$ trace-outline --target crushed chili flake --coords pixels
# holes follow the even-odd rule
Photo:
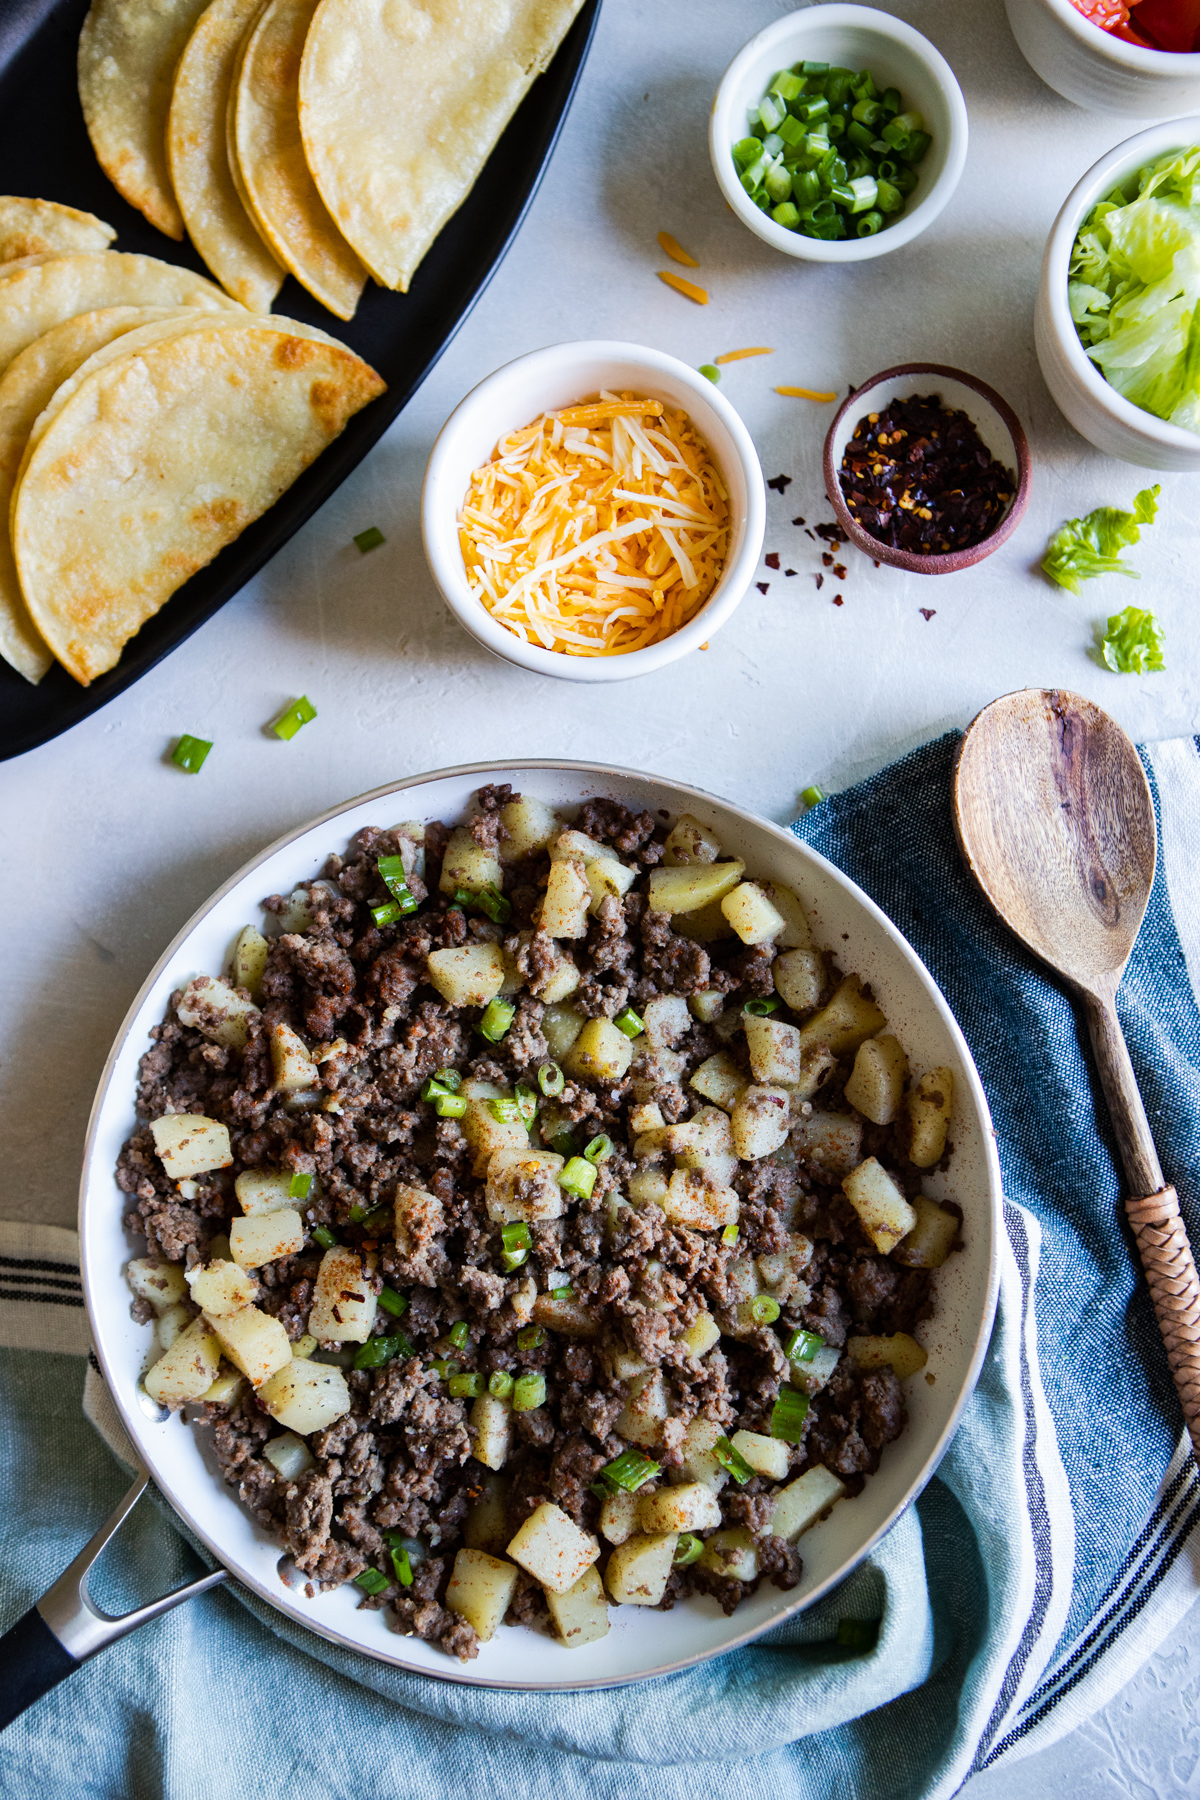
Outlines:
[[[832,603],[836,606],[843,606],[843,598],[840,594],[835,596]]]
[[[824,578],[824,574],[819,572],[815,574],[816,586],[818,590],[823,586]]]
[[[769,583],[765,582],[757,582],[756,585],[761,594],[765,595],[769,590]]]
[[[838,480],[849,511],[865,530],[881,542],[918,554],[942,554],[981,543],[996,529],[1015,492],[1015,475],[992,456],[967,413],[946,407],[937,394],[893,401],[882,413],[865,415],[858,423],[843,456]]]
[[[824,567],[829,568],[833,567],[834,563],[834,558],[831,553],[827,552],[822,554],[822,562]]]
[[[784,474],[781,474],[767,481],[766,486],[782,495],[787,487],[792,482],[792,478]]]
[[[768,553],[764,559],[766,567],[777,571],[780,567],[780,557],[778,553]]]
[[[842,540],[842,528],[836,520],[819,524],[816,528],[817,536],[826,541],[835,552],[840,547]]]
[[[936,609],[919,608],[920,613],[927,622],[936,614]]]
[[[805,518],[802,516],[793,517],[792,523],[794,526],[801,527],[805,526],[806,522]]]
[[[786,576],[795,576],[797,573],[796,569],[788,568],[783,571]]]
[[[834,563],[833,570],[835,577],[844,581],[847,576],[846,566],[841,563]]]

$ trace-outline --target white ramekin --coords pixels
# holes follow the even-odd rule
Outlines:
[[[1099,450],[1124,461],[1157,470],[1200,472],[1200,435],[1168,423],[1132,403],[1111,386],[1088,356],[1078,336],[1068,303],[1068,271],[1073,245],[1080,226],[1090,209],[1121,179],[1170,149],[1200,143],[1200,117],[1194,116],[1162,122],[1124,141],[1093,165],[1067,198],[1050,233],[1043,259],[1035,313],[1035,343],[1042,374],[1054,400],[1073,427]]]
[[[765,489],[756,449],[738,413],[706,378],[674,357],[638,345],[600,340],[558,344],[527,354],[493,372],[461,401],[440,432],[427,465],[422,497],[422,536],[431,572],[451,612],[477,641],[505,660],[534,672],[581,682],[612,682],[652,673],[706,643],[728,619],[747,590],[758,564],[765,528]],[[594,396],[601,390],[630,390],[684,409],[709,446],[728,492],[731,522],[729,551],[723,574],[706,604],[692,621],[661,642],[621,657],[574,657],[525,643],[493,618],[468,585],[458,536],[458,515],[473,471],[491,457],[498,439],[548,411]]]
[[[1005,0],[1011,30],[1024,57],[1040,78],[1065,98],[1084,108],[1129,116],[1158,118],[1200,106],[1200,54],[1180,54],[1143,48],[1115,37],[1083,17],[1070,0]]]
[[[784,16],[751,39],[728,66],[714,99],[709,128],[710,156],[719,186],[730,207],[749,229],[772,247],[791,257],[832,263],[855,262],[883,255],[912,241],[938,216],[952,195],[964,168],[968,138],[967,110],[957,80],[942,54],[912,26],[872,7],[837,3],[812,6]],[[748,109],[760,100],[775,73],[801,60],[824,61],[834,65],[870,70],[880,88],[896,86],[906,106],[922,113],[933,142],[918,169],[919,181],[898,221],[868,238],[824,242],[781,227],[754,205],[742,186],[732,158],[732,146],[748,134]]]

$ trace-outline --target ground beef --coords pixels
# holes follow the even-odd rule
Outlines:
[[[667,1414],[652,1452],[662,1479],[680,1478],[693,1421],[765,1433],[790,1370],[783,1343],[798,1326],[840,1350],[850,1335],[910,1333],[931,1310],[929,1274],[877,1255],[836,1181],[787,1148],[728,1176],[739,1205],[737,1241],[672,1220],[647,1192],[629,1203],[633,1178],[672,1167],[664,1150],[634,1157],[630,1107],[655,1103],[668,1124],[688,1119],[700,1104],[689,1078],[719,1047],[750,1075],[736,1001],[712,1029],[697,1022],[658,1051],[642,1042],[629,1073],[607,1080],[568,1079],[546,1098],[564,1005],[583,1018],[610,1018],[663,994],[773,994],[772,947],[695,943],[647,905],[647,872],[661,861],[667,828],[651,814],[599,797],[580,809],[577,828],[612,848],[638,872],[626,896],[604,898],[578,938],[558,943],[531,925],[549,877],[548,853],[507,861],[502,813],[512,789],[486,786],[468,823],[474,842],[501,856],[505,924],[437,893],[449,825],[426,827],[422,878],[412,831],[364,829],[299,892],[308,922],[273,937],[244,1046],[216,1042],[221,1020],[209,1005],[183,1026],[175,996],[139,1067],[137,1126],[116,1168],[130,1224],[156,1255],[189,1268],[227,1251],[221,1240],[240,1211],[234,1183],[245,1170],[309,1177],[307,1193],[289,1195],[308,1231],[304,1247],[257,1270],[257,1302],[304,1356],[323,1257],[332,1239],[366,1257],[354,1291],[382,1293],[361,1367],[346,1370],[350,1410],[306,1439],[311,1465],[286,1480],[262,1454],[279,1429],[247,1385],[200,1409],[221,1474],[315,1590],[376,1572],[362,1605],[382,1610],[392,1630],[414,1634],[466,1661],[478,1653],[477,1635],[444,1601],[471,1508],[499,1491],[507,1519],[498,1550],[539,1506],[551,1502],[589,1533],[599,1528],[601,1471],[627,1444],[620,1430],[638,1364],[660,1384]],[[589,1195],[566,1194],[562,1217],[532,1216],[522,1261],[490,1208],[476,1112],[460,1122],[457,1077],[503,1090],[493,1112],[485,1091],[468,1102],[500,1130],[522,1092],[542,1107],[532,1141],[578,1157],[593,1137],[611,1140]],[[812,1401],[790,1473],[823,1463],[856,1492],[907,1422],[902,1388],[889,1366],[863,1371],[844,1355]],[[790,1590],[801,1577],[799,1551],[769,1533],[775,1485],[758,1476],[721,1492],[722,1525],[752,1534],[761,1573],[746,1584],[694,1565],[673,1572],[661,1606],[705,1592],[731,1613],[762,1578]],[[481,1008],[451,1006],[430,982],[432,951],[502,944],[512,1019],[499,1037],[480,1037]],[[183,1183],[168,1178],[147,1125],[173,1112],[201,1112],[228,1128],[231,1164]],[[526,1374],[545,1381],[543,1404],[513,1413],[501,1483],[473,1457],[472,1394]],[[283,1023],[314,1053],[313,1087],[290,1095],[276,1087],[269,1032]],[[419,911],[381,928],[370,911],[387,897],[377,862],[401,854]],[[898,1130],[863,1123],[863,1154],[879,1156],[908,1194],[921,1188]],[[542,1588],[522,1571],[507,1618],[550,1632]],[[738,1312],[744,1295],[776,1284],[780,1318],[756,1325]],[[680,1339],[707,1310],[724,1335],[699,1361]],[[821,1103],[842,1110],[851,1058],[841,1059]],[[402,1537],[412,1546],[413,1585],[399,1582],[391,1554]],[[540,1191],[535,1176],[519,1173],[508,1199],[517,1209]],[[270,896],[266,910],[295,923],[299,900]],[[450,1392],[456,1372],[473,1392]]]

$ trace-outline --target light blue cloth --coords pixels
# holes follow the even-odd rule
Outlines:
[[[925,957],[964,1026],[992,1101],[1009,1199],[997,1327],[981,1382],[937,1479],[840,1593],[744,1649],[674,1676],[609,1692],[532,1696],[482,1691],[405,1674],[326,1645],[242,1592],[216,1591],[107,1651],[0,1736],[0,1791],[10,1800],[71,1793],[123,1800],[250,1800],[291,1790],[309,1800],[380,1793],[490,1800],[496,1791],[577,1800],[645,1793],[668,1800],[724,1795],[746,1784],[798,1800],[935,1800],[1001,1748],[1041,1741],[1148,1645],[1147,1619],[1180,1599],[1178,1552],[1195,1526],[1199,1486],[1192,1463],[1172,1462],[1180,1421],[1151,1316],[1115,1217],[1119,1189],[1107,1124],[1097,1116],[1077,1026],[1067,1003],[993,921],[965,878],[949,828],[948,791],[954,740],[946,738],[814,811],[796,829],[870,891]],[[0,1492],[6,1552],[0,1562],[0,1629],[41,1593],[122,1492],[128,1475],[80,1417],[81,1362],[13,1349],[0,1351]],[[1200,1080],[1189,1062],[1200,1021],[1163,874],[1122,994],[1122,1012],[1166,1167],[1189,1210],[1200,1147]],[[142,1505],[95,1594],[115,1610],[182,1581],[196,1562],[162,1512]],[[852,1656],[833,1643],[839,1617],[880,1617],[878,1648]],[[1200,761],[1187,749],[1174,786],[1200,810]]]

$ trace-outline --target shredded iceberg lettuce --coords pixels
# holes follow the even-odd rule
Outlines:
[[[1164,637],[1160,624],[1152,613],[1130,606],[1109,618],[1107,632],[1100,640],[1100,653],[1106,666],[1115,672],[1144,673],[1162,671],[1165,666],[1162,652]]]
[[[1099,508],[1082,518],[1068,520],[1050,540],[1041,567],[1050,580],[1078,595],[1081,581],[1113,572],[1140,579],[1139,573],[1121,560],[1122,549],[1140,542],[1140,526],[1153,522],[1156,516],[1160,484],[1137,493],[1132,512],[1108,506]]]
[[[1091,210],[1077,235],[1069,270],[1069,305],[1081,342],[1106,379],[1133,404],[1182,428],[1200,433],[1200,145],[1168,153],[1137,171]]]

